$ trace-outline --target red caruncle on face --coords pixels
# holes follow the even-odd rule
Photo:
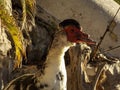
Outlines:
[[[65,29],[64,29],[67,35],[67,40],[71,42],[79,43],[80,42],[84,42],[88,44],[95,44],[95,42],[90,39],[89,40],[88,34],[87,34],[83,32],[78,28],[72,25],[68,25],[70,26],[65,27]]]

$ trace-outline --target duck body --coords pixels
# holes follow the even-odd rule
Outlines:
[[[75,44],[68,41],[67,42],[66,33],[63,31],[59,31],[56,35],[53,41],[53,43],[48,54],[45,64],[44,69],[41,73],[41,70],[38,70],[38,72],[36,72],[36,69],[34,74],[26,74],[19,77],[12,81],[10,82],[12,82],[10,86],[9,85],[3,90],[66,90],[66,86],[67,78],[65,64],[64,59],[64,55],[65,53],[70,47],[75,45]]]
[[[48,84],[49,88],[48,89],[46,88],[45,90],[66,90],[66,86],[67,78],[65,64],[64,59],[64,55],[67,50],[72,46],[74,46],[74,44],[70,42],[68,42],[65,34],[66,34],[65,32],[61,31],[58,33],[57,33],[55,37],[49,53],[48,54],[47,59],[45,63],[46,67],[44,71],[45,74],[39,78],[38,76],[37,81],[38,79],[37,87],[41,86],[40,85],[39,81],[40,82],[43,82]]]
[[[45,62],[44,67],[40,70],[35,71],[33,74],[25,74],[17,78],[12,80],[4,89],[5,90],[66,90],[67,77],[65,65],[64,58],[64,56],[65,52],[71,47],[76,45],[74,44],[80,42],[78,41],[84,42],[82,41],[89,43],[95,43],[88,39],[88,35],[80,31],[80,29],[77,25],[77,28],[76,25],[70,23],[70,26],[68,23],[67,27],[63,25],[64,23],[66,24],[66,20],[59,24],[63,26],[62,28],[63,30],[58,31],[55,35],[53,42],[47,56],[47,58]],[[67,21],[71,21],[71,20],[67,20]],[[73,20],[72,20],[74,22],[77,22]],[[80,38],[81,36],[81,40]]]

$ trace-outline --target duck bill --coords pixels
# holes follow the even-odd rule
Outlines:
[[[89,45],[95,45],[97,43],[91,39],[90,39],[89,35],[81,31],[79,31],[76,35],[76,43],[80,43],[81,42],[85,43]]]

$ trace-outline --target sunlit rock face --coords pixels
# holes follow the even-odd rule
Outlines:
[[[49,1],[50,0],[43,1],[45,0],[39,0],[40,5],[46,10],[50,13],[57,18],[61,20],[64,20],[66,18],[73,18],[79,21],[84,29],[85,32],[88,32],[93,39],[98,42],[100,41],[100,37],[102,36],[105,31],[107,26],[114,16],[117,11],[119,7],[119,5],[113,0],[69,0],[69,2],[64,0],[60,0],[60,1],[53,0]],[[120,40],[119,42],[120,36],[119,30],[120,26],[120,10],[115,19],[115,20],[117,24],[116,25],[113,32],[117,35],[117,39],[115,35],[108,33],[105,37],[101,45],[102,50],[105,50],[110,48],[113,47],[120,45]],[[120,49],[120,48],[116,49],[115,49],[109,52],[105,52],[108,54],[116,57],[120,57],[119,53]]]

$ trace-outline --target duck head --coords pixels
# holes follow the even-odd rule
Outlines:
[[[58,25],[63,28],[63,29],[66,33],[67,37],[67,40],[74,43],[81,43],[81,42],[85,43],[89,45],[94,44],[96,44],[96,42],[90,39],[88,34],[87,34],[83,32],[81,27],[80,26],[80,25],[76,20],[72,19],[69,19],[65,20]]]

